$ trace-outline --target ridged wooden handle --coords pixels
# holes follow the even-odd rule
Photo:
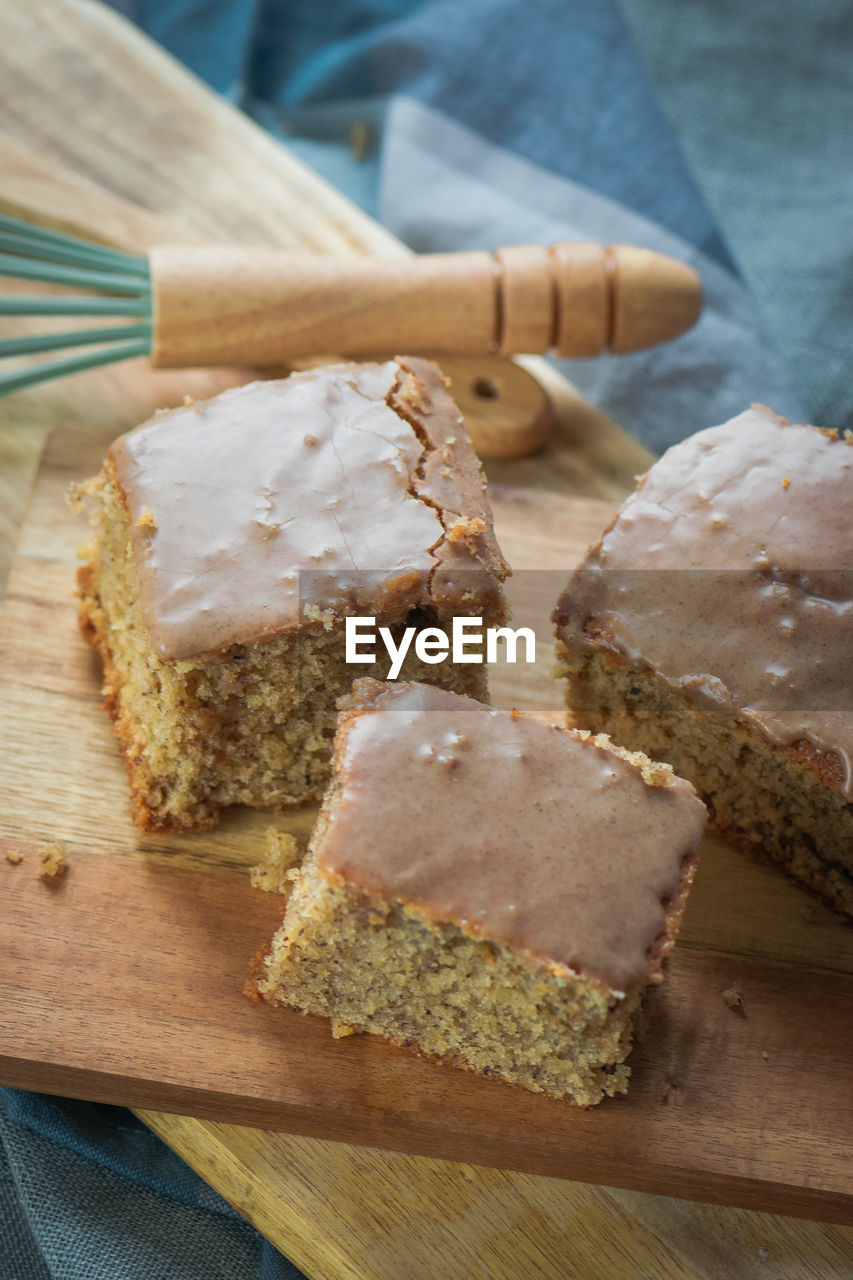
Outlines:
[[[268,250],[182,247],[155,248],[150,254],[154,296],[153,364],[167,367],[225,364],[273,364],[316,354],[366,355],[394,351],[471,354],[541,353],[552,349],[560,356],[593,357],[606,348],[621,354],[676,337],[695,322],[701,309],[701,284],[693,269],[669,257],[639,248],[579,243],[505,248],[494,254],[472,252],[387,259],[343,258]]]

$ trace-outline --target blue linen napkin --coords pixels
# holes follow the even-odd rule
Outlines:
[[[736,254],[744,278],[756,297],[766,327],[782,354],[809,421],[841,430],[853,427],[853,252],[850,213],[853,202],[853,134],[850,124],[853,96],[853,7],[845,0],[817,0],[803,7],[790,0],[745,4],[735,0],[622,0],[622,4],[716,219]]]
[[[807,13],[792,0],[757,7],[687,0],[622,0],[664,95],[663,106],[640,60],[622,10],[608,0],[345,0],[333,5],[292,0],[114,0],[115,5],[216,88],[226,94],[416,250],[439,250],[577,238],[633,243],[681,256],[698,267],[706,286],[706,310],[696,330],[661,348],[618,359],[565,362],[565,371],[587,394],[655,450],[741,410],[754,398],[802,420],[804,403],[824,425],[847,426],[853,405],[847,295],[853,264],[844,236],[853,166],[840,164],[846,142],[853,31],[841,0],[816,0]],[[300,1274],[154,1136],[125,1111],[5,1089],[0,1092],[0,1280],[283,1280]],[[830,57],[836,76],[827,84],[822,59]]]
[[[128,1110],[5,1089],[0,1090],[0,1280],[299,1280],[303,1275]]]

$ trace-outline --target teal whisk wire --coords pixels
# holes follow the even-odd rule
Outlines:
[[[87,297],[49,294],[0,296],[0,317],[27,316],[88,316],[137,322],[0,340],[0,358],[22,357],[83,346],[92,350],[29,365],[18,371],[0,374],[0,396],[51,379],[121,360],[150,354],[152,342],[150,270],[146,258],[41,227],[32,226],[19,219],[0,214],[0,276],[89,291]]]
[[[86,255],[100,263],[111,263],[113,269],[122,264],[135,273],[146,267],[146,259],[142,256],[105,246],[64,233],[34,225],[7,215],[0,214],[0,233],[21,236],[29,246],[42,245],[44,256],[53,257],[64,252]]]
[[[146,275],[132,275],[114,272],[95,267],[70,266],[43,259],[32,261],[16,254],[0,253],[0,276],[33,280],[48,284],[94,290],[105,293],[128,294],[143,296],[150,294],[150,278]]]
[[[94,344],[125,340],[144,340],[150,344],[152,333],[152,325],[147,324],[114,326],[95,330],[87,330],[65,334],[32,335],[15,339],[0,340],[0,358],[32,354]]]
[[[20,296],[0,297],[0,316],[84,316],[88,315],[118,317],[149,318],[151,313],[149,297],[58,297],[46,295]]]
[[[150,340],[122,343],[78,356],[42,362],[17,374],[8,374],[0,375],[0,395],[7,394],[35,384],[73,373],[84,371],[118,361],[146,355],[150,353]]]
[[[25,254],[30,257],[71,265],[107,266],[114,272],[123,272],[133,275],[144,274],[148,260],[138,256],[63,234],[32,226],[20,220],[0,214],[0,251]]]

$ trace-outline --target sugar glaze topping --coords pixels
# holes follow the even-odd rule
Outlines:
[[[651,668],[713,718],[750,724],[774,744],[786,745],[804,739],[841,762],[841,789],[853,799],[853,474],[853,448],[829,432],[790,423],[761,405],[723,425],[701,432],[669,450],[651,470],[570,581],[555,613],[558,635],[570,650],[582,652],[605,646],[641,669]]]
[[[666,928],[663,900],[678,899],[684,857],[699,846],[706,812],[689,784],[668,774],[661,785],[649,785],[637,766],[588,737],[427,686],[361,681],[355,688],[365,710],[348,721],[344,744],[336,753],[340,793],[316,856],[325,873],[407,904],[429,918],[453,922],[466,932],[515,947],[537,959],[579,972],[617,990],[658,976],[659,957],[654,950]]]
[[[169,660],[197,656],[238,643],[265,639],[298,627],[306,600],[321,608],[376,612],[402,617],[411,608],[460,600],[475,613],[497,605],[505,568],[493,536],[482,477],[459,415],[436,369],[426,361],[402,358],[382,364],[334,366],[229,390],[214,399],[163,413],[115,442],[110,458],[129,513],[133,551],[138,567],[143,616],[159,657]],[[463,512],[470,524],[461,540],[451,535]]]

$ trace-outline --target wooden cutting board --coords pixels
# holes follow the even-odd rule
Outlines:
[[[646,1042],[633,1053],[630,1096],[584,1112],[570,1105],[434,1064],[368,1036],[333,1041],[326,1021],[251,1003],[240,991],[251,957],[269,940],[282,914],[282,898],[251,889],[246,869],[260,858],[269,815],[233,810],[215,832],[179,837],[143,836],[130,824],[125,780],[109,722],[100,707],[98,664],[77,634],[73,593],[75,549],[88,531],[63,503],[67,485],[97,470],[110,436],[100,428],[68,427],[50,436],[0,620],[0,721],[4,728],[0,852],[21,851],[22,863],[0,862],[0,930],[2,937],[0,1076],[6,1084],[526,1171],[853,1222],[850,1158],[853,1129],[845,1067],[853,1058],[853,933],[786,880],[715,841],[707,842],[679,944],[664,986],[651,994]],[[560,720],[560,690],[552,678],[549,613],[567,573],[612,510],[601,502],[497,488],[493,494],[498,536],[516,572],[509,589],[517,624],[535,626],[541,661],[494,671],[493,700]],[[68,846],[72,868],[56,887],[37,880],[38,846],[55,838]],[[276,816],[275,825],[306,840],[314,813]],[[744,1017],[728,1008],[722,993],[733,986],[743,992]]]

